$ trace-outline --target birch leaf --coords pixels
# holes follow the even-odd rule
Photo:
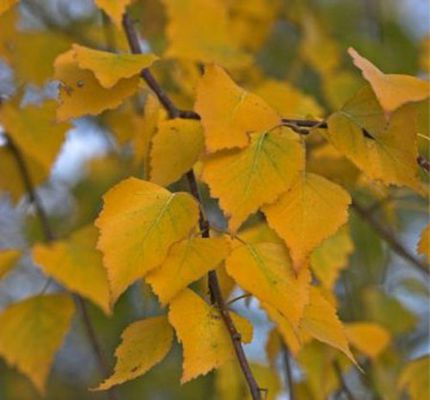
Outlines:
[[[171,245],[187,236],[197,223],[198,217],[198,207],[193,197],[186,193],[172,193],[161,187],[152,183],[134,178],[128,178],[115,186],[104,195],[104,207],[95,223],[101,232],[97,247],[104,255],[104,264],[107,269],[114,303],[125,289],[136,280],[145,276],[147,272],[161,264],[166,256]]]

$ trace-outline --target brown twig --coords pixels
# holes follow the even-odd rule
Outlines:
[[[363,207],[354,200],[351,205],[353,209],[361,218],[369,223],[369,224],[387,244],[391,247],[393,251],[406,260],[419,271],[429,274],[429,270],[427,265],[423,262],[410,253],[404,246],[396,237],[391,234],[392,233],[376,219],[373,213],[370,213]]]
[[[292,376],[292,372],[290,360],[290,355],[287,346],[283,343],[285,342],[281,341],[282,352],[284,361],[285,375],[286,383],[288,387],[289,399],[291,400],[295,400],[294,381]]]
[[[51,242],[55,240],[55,236],[52,230],[44,207],[36,191],[33,183],[25,160],[21,152],[10,136],[6,134],[7,144],[14,157],[24,185],[26,193],[28,194],[30,202],[32,203],[35,208],[38,218],[42,227],[43,234],[47,242]],[[95,331],[88,313],[85,302],[79,295],[73,294],[71,295],[81,310],[82,321],[86,331],[87,336],[103,376],[107,375],[109,370],[99,343],[96,336]],[[112,400],[118,400],[115,390],[110,389],[107,393],[108,397]]]
[[[241,337],[233,322],[223,297],[217,276],[216,271],[210,271],[208,274],[209,290],[212,302],[216,304],[231,338],[234,349],[241,368],[249,387],[253,400],[261,400],[261,392],[251,370],[241,343]],[[170,118],[176,118],[199,119],[200,117],[194,111],[180,111],[160,86],[148,68],[141,70],[141,76],[155,94],[167,112]],[[126,34],[131,51],[136,54],[142,53],[138,35],[128,14],[126,12],[123,17],[123,27]],[[194,173],[191,169],[187,174],[187,179],[190,187],[190,191],[202,207],[202,200],[199,192],[196,178]],[[200,209],[199,221],[199,225],[202,237],[209,237],[209,223]]]

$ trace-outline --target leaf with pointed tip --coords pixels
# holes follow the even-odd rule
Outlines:
[[[59,55],[56,59],[54,64],[55,70],[55,78],[61,82],[60,89],[60,104],[57,110],[57,120],[62,121],[87,115],[98,115],[104,110],[117,108],[127,97],[132,95],[137,91],[139,84],[139,76],[134,76],[126,79],[122,79],[115,85],[109,89],[104,88],[99,82],[91,71],[80,69],[73,49]]]
[[[204,144],[204,139],[201,124],[197,121],[181,119],[172,119],[159,123],[157,132],[153,138],[150,155],[150,180],[155,183],[166,186],[178,180],[182,175],[190,170],[197,161],[203,150]]]
[[[280,116],[259,97],[237,86],[234,82],[222,68],[214,64],[206,66],[204,75],[199,81],[197,89],[197,97],[195,108],[201,117],[205,135],[206,146],[209,152],[238,147],[242,148],[247,146],[250,141],[250,133],[266,131],[280,124]]]
[[[421,184],[418,177],[418,168],[416,160],[418,156],[415,120],[415,109],[411,106],[406,105],[392,113],[388,122],[370,87],[366,86],[346,103],[341,110],[331,115],[328,120],[328,130],[324,133],[328,140],[343,154],[347,157],[371,179],[379,180],[388,185],[407,186],[421,193]]]
[[[159,298],[162,304],[167,304],[173,297],[190,284],[204,276],[208,271],[213,270],[223,261],[228,254],[229,250],[229,244],[225,237],[216,237],[214,238],[192,238],[176,243],[171,247],[167,256],[160,266],[148,274],[145,279],[150,285]]]
[[[390,113],[407,103],[420,101],[430,97],[430,83],[413,76],[396,74],[386,74],[381,71],[367,59],[363,57],[354,49],[350,47],[348,52],[352,58],[355,65],[361,70],[364,77],[371,85],[374,92],[382,107],[386,112]]]
[[[171,245],[180,240],[185,238],[196,225],[198,220],[198,205],[192,196],[187,193],[172,193],[155,184],[134,178],[128,178],[110,189],[104,196],[104,207],[95,223],[101,232],[97,246],[104,256],[104,262],[107,269],[114,303],[127,287],[136,280],[145,276],[147,272],[161,264],[166,256]]]
[[[97,231],[95,227],[91,226],[86,226],[73,233],[68,240],[57,241],[47,244],[38,244],[34,246],[33,251],[34,260],[48,276],[52,277],[70,290],[75,292],[87,298],[96,304],[107,314],[111,314],[109,287],[106,270],[103,266],[102,261],[102,254],[96,249],[97,235]]]
[[[7,275],[16,265],[17,262],[21,256],[21,252],[19,250],[13,249],[4,249],[0,250],[0,279]]]
[[[340,226],[344,224],[348,217],[347,209],[351,201],[349,194],[338,185],[318,175],[310,173],[305,173],[300,175],[291,189],[284,194],[274,203],[264,207],[263,211],[267,218],[269,224],[284,240],[289,248],[295,269],[298,270],[307,264],[310,253],[327,238],[336,232]]]
[[[149,67],[159,58],[152,53],[140,54],[119,54],[93,49],[75,44],[72,47],[77,63],[81,69],[87,69],[93,72],[98,81],[103,88],[109,89],[116,85],[120,80],[133,77],[140,74],[141,70]]]
[[[310,283],[310,274],[308,269],[302,269],[296,277],[284,245],[272,243],[259,243],[257,244],[248,244],[239,246],[233,250],[226,260],[226,266],[227,272],[243,289],[252,294],[261,301],[273,307],[289,320],[293,327],[297,327],[302,316],[304,308],[308,301],[308,294]]]
[[[219,367],[228,361],[234,359],[235,354],[231,338],[220,313],[217,308],[208,304],[200,297],[189,289],[185,289],[171,301],[168,317],[175,330],[179,340],[183,346],[183,374],[180,383],[184,383],[200,375],[204,375],[213,369]],[[240,334],[243,342],[248,343],[252,340],[252,325],[245,319],[233,313],[230,313],[233,323]]]
[[[122,341],[115,351],[115,355],[117,359],[113,374],[99,385],[95,390],[106,390],[114,386],[136,378],[144,374],[163,359],[171,348],[173,337],[173,330],[165,316],[160,316],[146,319],[132,323],[124,330],[121,336]]]
[[[271,132],[267,132],[251,135],[251,145],[243,150],[234,150],[216,153],[204,160],[202,178],[209,186],[211,196],[219,198],[221,208],[230,217],[229,227],[232,232],[236,231],[249,215],[265,204],[274,202],[281,194],[289,189],[304,166],[304,151],[299,136],[287,128],[279,128]]]
[[[63,294],[54,294],[52,295],[41,295],[29,298],[11,305],[0,314],[0,355],[10,364],[29,377],[39,392],[43,394],[46,379],[49,373],[55,354],[60,347],[69,328],[74,311],[74,306],[70,296]]]

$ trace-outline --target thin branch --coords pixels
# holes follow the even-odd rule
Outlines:
[[[287,346],[283,343],[285,342],[281,341],[281,344],[284,362],[285,373],[286,383],[288,387],[289,399],[291,400],[295,400],[294,381],[293,381],[291,364],[290,361],[290,355]]]
[[[354,200],[351,205],[357,214],[370,225],[379,236],[391,247],[393,251],[406,260],[413,266],[418,270],[427,274],[427,276],[430,272],[427,265],[423,262],[417,258],[406,249],[402,243],[398,241],[396,237],[392,235],[390,231],[375,218],[374,214],[370,213],[363,207]]]
[[[212,302],[218,306],[220,313],[231,338],[234,349],[241,368],[249,387],[253,400],[261,400],[261,391],[253,375],[241,343],[241,335],[237,330],[231,318],[230,314],[223,298],[216,271],[213,270],[208,273],[209,289]],[[141,70],[141,76],[155,94],[167,112],[170,118],[178,118],[199,119],[200,117],[192,111],[180,111],[160,86],[157,81],[148,68]],[[194,173],[191,169],[187,174],[187,178],[190,188],[192,194],[200,204],[199,225],[203,237],[209,237],[209,224],[202,211],[202,200],[199,192],[196,178]],[[128,14],[125,13],[123,19],[123,27],[132,53],[138,54],[142,53],[138,35]]]
[[[55,236],[52,230],[44,207],[36,191],[23,155],[10,136],[6,134],[7,144],[15,159],[26,191],[32,204],[35,208],[39,220],[41,224],[44,236],[47,242],[51,242],[55,240]],[[87,311],[85,302],[81,297],[72,293],[72,297],[81,309],[82,321],[91,346],[103,376],[107,376],[109,369],[99,343],[97,339],[93,325]],[[117,400],[118,398],[115,391],[110,389],[107,393],[110,400]],[[43,291],[46,290],[47,284],[45,284]]]
[[[339,382],[339,384],[343,393],[345,393],[346,397],[350,400],[356,400],[355,396],[352,393],[346,384],[346,383],[343,376],[341,368],[336,359],[334,362],[333,360],[333,368],[335,372]]]

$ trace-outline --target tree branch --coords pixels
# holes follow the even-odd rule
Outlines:
[[[216,271],[213,270],[208,273],[208,282],[211,301],[216,304],[221,314],[224,323],[228,331],[239,363],[250,390],[253,400],[261,400],[261,392],[253,375],[242,346],[240,333],[237,330],[231,318],[230,314],[223,298]],[[141,77],[145,81],[155,94],[167,112],[170,118],[200,119],[199,115],[193,111],[180,111],[160,86],[148,68],[141,70]],[[200,205],[199,224],[202,237],[209,238],[209,224],[202,211],[203,203],[199,192],[196,178],[194,173],[191,169],[187,174],[187,178],[190,188],[190,192],[196,199]],[[123,27],[132,53],[138,54],[142,53],[138,35],[128,14],[126,12],[123,17]]]
[[[427,274],[427,276],[430,272],[427,265],[423,262],[410,253],[404,246],[396,237],[391,234],[392,233],[376,219],[373,213],[369,213],[365,208],[360,205],[354,200],[351,205],[351,206],[358,215],[369,224],[380,237],[391,247],[393,251],[406,260],[413,266],[418,270]]]
[[[5,134],[7,140],[7,144],[15,159],[26,191],[29,197],[30,201],[34,206],[39,220],[41,224],[44,237],[48,243],[55,240],[55,236],[52,230],[43,205],[36,191],[33,183],[26,163],[22,153],[9,135]],[[109,369],[104,357],[101,347],[96,336],[95,331],[88,313],[85,302],[81,296],[71,293],[74,300],[77,304],[81,311],[82,321],[86,331],[87,336],[103,377],[109,373]],[[107,393],[110,400],[118,400],[115,390],[110,389]]]

